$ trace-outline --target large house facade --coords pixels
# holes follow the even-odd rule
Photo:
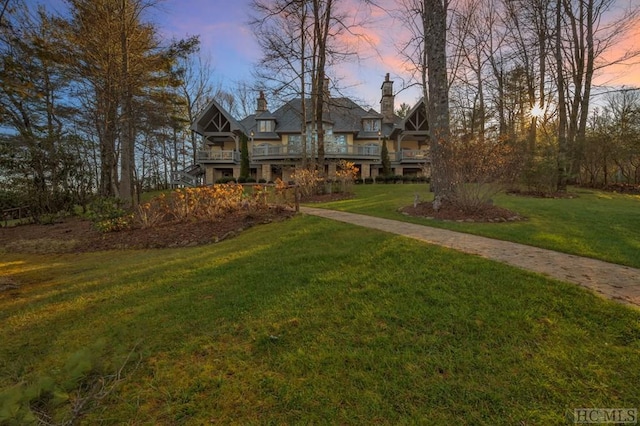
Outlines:
[[[238,120],[213,100],[191,126],[192,131],[201,136],[202,148],[197,155],[198,170],[204,173],[204,184],[212,184],[224,177],[240,177],[242,136],[247,137],[250,163],[250,177],[256,180],[274,181],[278,178],[287,181],[294,170],[303,164],[303,157],[309,161],[317,158],[317,136],[312,127],[310,117],[305,117],[303,126],[301,99],[291,100],[271,113],[267,107],[267,101],[262,91],[257,100],[256,113]],[[346,97],[331,97],[328,92],[328,80],[325,84],[325,110],[323,114],[325,164],[325,175],[331,178],[340,160],[345,160],[355,163],[361,179],[373,178],[382,173],[382,144],[386,143],[393,174],[398,175],[420,176],[428,174],[430,162],[428,149],[429,131],[424,104],[421,100],[412,108],[403,120],[394,113],[393,83],[387,74],[381,88],[380,113],[372,109],[366,110]]]

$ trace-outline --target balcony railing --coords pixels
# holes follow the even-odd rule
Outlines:
[[[402,150],[397,153],[397,157],[398,161],[403,162],[423,162],[430,159],[428,150]]]
[[[375,144],[363,145],[346,145],[327,143],[325,146],[325,158],[340,158],[370,160],[379,160],[381,153],[380,145]],[[253,160],[260,160],[290,158],[294,159],[302,157],[302,148],[298,145],[263,145],[259,146],[254,146],[251,152]],[[233,150],[202,150],[197,152],[197,158],[199,162],[204,162],[234,164],[240,164],[240,152]],[[421,163],[430,159],[428,150],[403,150],[395,153],[396,161],[407,163]],[[308,150],[307,155],[309,156],[314,155]]]
[[[325,144],[325,158],[356,158],[379,159],[380,155],[380,147],[376,145],[358,146],[329,144]],[[258,146],[253,148],[251,156],[255,159],[282,158],[299,158],[303,156],[302,148],[298,145],[271,145],[267,146]],[[312,155],[312,152],[307,152],[307,155]]]
[[[232,163],[238,163],[240,160],[240,153],[236,151],[232,150],[200,150],[197,154],[198,161],[207,162]]]

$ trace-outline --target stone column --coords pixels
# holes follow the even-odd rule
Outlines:
[[[271,168],[270,164],[262,164],[261,169],[261,178],[266,180],[268,182],[272,180],[271,177]]]
[[[361,171],[361,178],[364,179],[371,177],[371,165],[367,163],[362,163],[361,166],[360,173]]]

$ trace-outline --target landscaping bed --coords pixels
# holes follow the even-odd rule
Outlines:
[[[239,211],[228,214],[222,219],[214,221],[203,220],[165,223],[149,228],[139,228],[103,233],[95,229],[91,221],[77,217],[70,217],[56,223],[48,225],[30,224],[0,229],[0,247],[14,252],[43,253],[87,252],[103,250],[177,247],[194,246],[219,241],[232,236],[245,229],[256,225],[290,218],[296,213],[292,210],[280,208],[276,209],[269,208],[251,212]]]

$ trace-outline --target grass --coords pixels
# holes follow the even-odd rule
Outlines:
[[[63,420],[76,393],[87,394],[101,379],[117,385],[81,420],[86,424],[301,424],[397,424],[542,425],[567,424],[566,412],[579,407],[640,407],[637,385],[640,380],[640,312],[600,298],[577,287],[480,258],[383,233],[313,217],[300,216],[288,221],[249,229],[236,238],[218,244],[185,249],[129,251],[72,255],[2,254],[0,273],[19,285],[19,290],[0,293],[0,410],[14,407],[32,383],[49,383],[49,399],[41,394],[35,401]],[[112,376],[134,351],[117,384]]]
[[[388,185],[354,185],[356,198],[313,206],[364,214],[426,225],[511,241],[640,268],[640,196],[610,193],[593,190],[573,189],[578,198],[566,199],[542,199],[500,194],[494,198],[494,203],[528,217],[527,221],[508,223],[464,223],[437,221],[424,218],[407,217],[398,212],[399,208],[412,204],[416,193],[424,200],[433,199],[426,184]]]

